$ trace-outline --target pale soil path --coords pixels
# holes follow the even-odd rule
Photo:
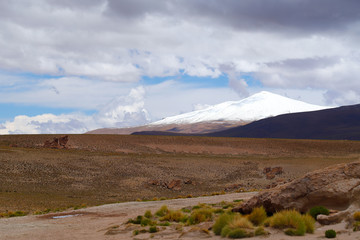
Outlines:
[[[216,196],[158,201],[144,202],[131,202],[103,205],[104,206],[90,207],[85,209],[38,216],[30,216],[2,219],[0,219],[0,239],[14,239],[18,240],[39,239],[49,239],[53,240],[62,239],[82,239],[86,240],[97,239],[150,239],[150,234],[141,234],[137,236],[132,236],[132,230],[125,230],[124,222],[139,215],[143,215],[146,210],[152,210],[153,212],[158,209],[163,205],[167,205],[171,209],[179,209],[183,207],[196,205],[199,203],[218,203],[222,201],[226,201],[231,202],[236,199],[248,199],[257,193],[233,193],[229,194]],[[338,225],[322,227],[316,230],[315,234],[308,234],[303,237],[289,237],[280,232],[274,231],[269,237],[250,238],[253,239],[267,239],[271,240],[292,239],[324,239],[323,234],[326,229],[344,230],[344,224],[338,224]],[[166,230],[155,234],[152,239],[178,239],[180,235],[179,232]],[[344,233],[338,235],[337,239],[360,239],[360,232],[343,231]],[[217,236],[209,236],[189,233],[183,235],[180,239],[197,239],[205,237],[213,239],[224,239]],[[119,230],[116,235],[108,235],[104,234],[114,225],[120,225]],[[53,217],[65,216],[65,218],[55,218]],[[66,217],[66,215],[72,215],[72,217]]]

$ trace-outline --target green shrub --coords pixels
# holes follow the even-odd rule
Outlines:
[[[325,231],[325,237],[328,238],[335,238],[336,236],[336,232],[334,230],[330,229],[330,230]]]
[[[153,225],[153,223],[150,219],[146,218],[142,218],[142,219],[140,223],[141,226],[144,226]]]
[[[247,218],[240,215],[234,215],[234,217],[229,221],[228,225],[231,229],[235,229],[239,228],[244,229],[253,229],[254,227],[253,225]]]
[[[158,228],[155,226],[151,226],[149,229],[149,233],[153,233],[158,232]]]
[[[251,213],[248,217],[248,218],[254,225],[258,226],[260,225],[266,220],[267,216],[266,212],[263,206],[256,208],[253,209]]]
[[[162,217],[166,215],[169,211],[166,205],[164,205],[154,214],[157,216]]]
[[[314,228],[314,222],[316,221],[310,221],[308,216],[307,215],[303,216],[298,212],[294,210],[284,210],[282,211],[274,214],[269,220],[266,224],[267,225],[271,227],[282,229],[286,229],[285,234],[293,236],[302,236],[307,232],[312,232]]]
[[[230,227],[226,225],[226,226],[223,227],[221,231],[221,236],[223,237],[227,237],[229,232],[231,231]]]
[[[168,221],[179,222],[183,219],[185,215],[179,210],[175,211],[168,211],[168,213],[164,216],[160,218],[160,221]]]
[[[144,217],[149,218],[149,219],[152,218],[153,215],[152,214],[150,210],[147,210],[144,215]]]
[[[355,223],[354,221],[353,227],[353,231],[359,231],[360,229],[360,221],[356,221]]]
[[[254,234],[256,235],[254,236],[268,235],[268,232],[266,231],[265,230],[263,227],[260,227],[256,228]]]
[[[229,232],[227,236],[227,237],[232,238],[245,238],[249,236],[245,230],[238,228],[236,229],[234,229]]]
[[[224,214],[220,215],[214,224],[212,228],[213,231],[215,235],[221,235],[222,229],[230,222],[233,217],[233,215],[227,214]]]
[[[166,222],[159,223],[158,225],[161,226],[170,226],[170,223],[166,221]]]
[[[190,225],[197,224],[203,222],[212,220],[212,216],[213,214],[211,209],[197,209],[195,210],[194,210],[188,219],[187,223]]]
[[[315,219],[311,216],[308,214],[304,215],[302,215],[302,217],[304,221],[306,228],[306,232],[309,233],[314,233],[315,227]]]
[[[139,224],[141,224],[141,220],[142,221],[144,217],[140,215],[138,216],[134,219],[130,219],[126,222],[128,223]]]
[[[133,233],[133,235],[137,235],[141,232],[138,230],[134,230]]]
[[[314,206],[316,207],[312,207],[309,211],[309,213],[316,221],[317,216],[321,214],[325,215],[329,215],[329,211],[326,207],[320,206]]]

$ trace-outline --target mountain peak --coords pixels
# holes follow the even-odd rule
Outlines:
[[[250,122],[273,116],[289,113],[312,111],[325,109],[331,107],[314,105],[303,102],[266,91],[262,91],[247,98],[237,101],[230,101],[211,106],[201,110],[190,112],[175,116],[169,117],[150,124],[153,125],[178,124],[186,124],[202,122],[217,121],[237,121]]]

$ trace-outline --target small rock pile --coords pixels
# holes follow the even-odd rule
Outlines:
[[[68,139],[69,139],[67,135],[66,136],[58,137],[60,138],[55,137],[52,141],[46,140],[44,143],[43,147],[46,148],[62,149],[66,149],[67,148],[66,144],[67,146]]]
[[[270,179],[268,180],[274,179],[276,175],[280,175],[284,173],[282,167],[275,167],[273,168],[269,167],[265,167],[263,170],[263,174],[267,175],[266,176],[266,179]]]

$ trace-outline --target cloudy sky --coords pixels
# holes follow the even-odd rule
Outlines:
[[[155,120],[230,100],[239,100],[261,90],[266,90],[314,104],[325,105],[344,105],[360,103],[360,1],[355,0],[153,0],[18,0],[0,2],[0,134],[27,133],[82,133],[99,127],[124,127],[144,124]]]

